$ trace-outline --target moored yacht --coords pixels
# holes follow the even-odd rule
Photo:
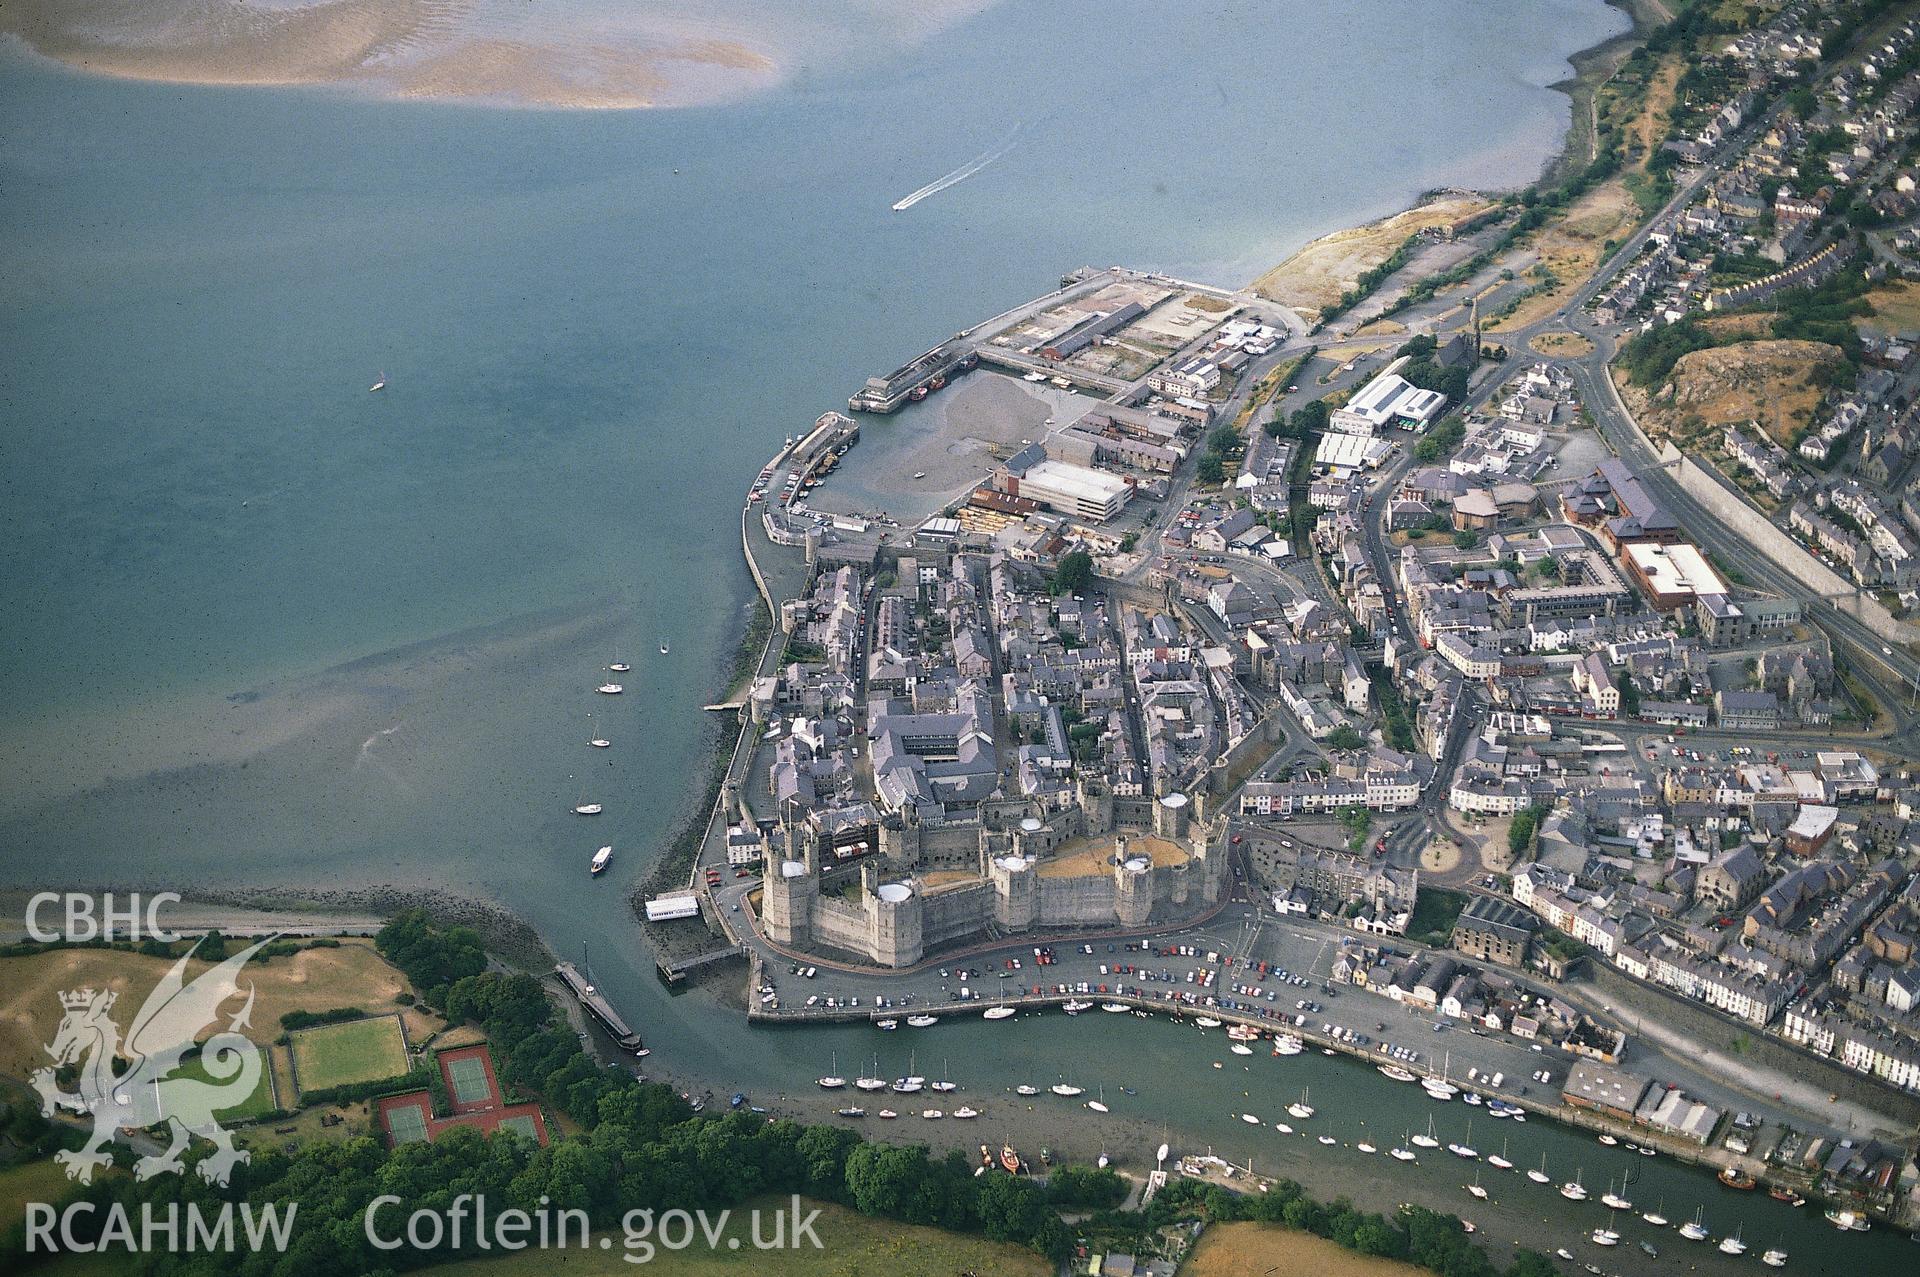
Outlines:
[[[1586,1200],[1589,1194],[1581,1182],[1581,1172],[1577,1170],[1575,1179],[1561,1185],[1560,1190],[1561,1195],[1569,1200],[1576,1201]]]
[[[847,1081],[844,1077],[837,1075],[837,1055],[830,1055],[830,1071],[816,1080],[816,1084],[823,1089],[839,1089],[845,1087]]]
[[[1679,1231],[1682,1236],[1692,1241],[1708,1241],[1709,1233],[1704,1223],[1704,1208],[1700,1208],[1693,1219],[1682,1225]]]
[[[1066,1098],[1076,1097],[1084,1093],[1084,1089],[1061,1081],[1048,1088],[1054,1095]]]
[[[624,689],[621,684],[608,682],[598,686],[596,689],[597,693],[608,695],[618,695],[622,693]]]
[[[1777,1245],[1765,1251],[1761,1257],[1761,1262],[1770,1267],[1781,1268],[1786,1266],[1788,1259],[1788,1253]]]
[[[1546,1170],[1546,1156],[1543,1152],[1540,1166],[1536,1168],[1530,1168],[1526,1173],[1527,1178],[1538,1184],[1546,1184],[1550,1182],[1550,1177]]]
[[[1735,1234],[1721,1239],[1717,1249],[1722,1253],[1735,1256],[1745,1253],[1748,1248],[1741,1236],[1741,1228],[1737,1226]]]
[[[999,1020],[1011,1017],[1016,1013],[1016,1009],[1009,1006],[996,1006],[986,1009],[983,1013],[983,1018],[989,1020]]]
[[[1310,1089],[1303,1089],[1301,1099],[1287,1106],[1287,1112],[1295,1118],[1303,1120],[1313,1117],[1316,1111],[1309,1103]]]
[[[1507,1170],[1513,1169],[1514,1164],[1505,1156],[1508,1146],[1504,1139],[1501,1154],[1489,1155],[1487,1159],[1488,1163],[1498,1169]]]
[[[1434,1134],[1432,1118],[1430,1116],[1427,1130],[1424,1135],[1415,1135],[1411,1136],[1411,1142],[1417,1146],[1425,1148],[1439,1148],[1439,1142]]]
[[[606,845],[599,848],[590,861],[590,874],[597,875],[604,871],[610,861],[613,851],[612,845]]]

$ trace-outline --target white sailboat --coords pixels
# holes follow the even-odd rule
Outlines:
[[[1502,1152],[1496,1155],[1489,1155],[1487,1159],[1488,1163],[1498,1169],[1511,1170],[1514,1164],[1506,1157],[1508,1142],[1503,1139]]]
[[[619,695],[625,690],[621,684],[610,682],[597,686],[596,691],[601,694],[608,695]]]
[[[1102,1085],[1099,1092],[1099,1098],[1086,1102],[1086,1107],[1092,1111],[1104,1114],[1110,1111],[1108,1106],[1104,1101],[1104,1086]]]
[[[1008,1018],[1015,1014],[1015,1008],[1008,1006],[996,1006],[986,1009],[983,1013],[983,1018],[990,1020],[998,1020]]]
[[[1704,1206],[1697,1210],[1694,1219],[1682,1225],[1680,1229],[1681,1235],[1689,1240],[1696,1241],[1704,1241],[1708,1239],[1709,1233],[1704,1223]]]
[[[1055,1095],[1065,1098],[1076,1097],[1084,1093],[1084,1088],[1078,1087],[1061,1080],[1048,1089]]]
[[[1550,1182],[1550,1177],[1546,1171],[1547,1157],[1543,1152],[1540,1166],[1536,1168],[1530,1168],[1526,1173],[1527,1178],[1538,1184],[1546,1184]]]
[[[1477,1199],[1486,1200],[1489,1196],[1488,1192],[1479,1182],[1477,1169],[1474,1179],[1470,1184],[1465,1186],[1468,1192]]]
[[[383,390],[388,383],[383,370],[378,375],[374,383],[368,387],[370,393]]]
[[[583,802],[573,807],[574,813],[586,816],[600,815],[604,807],[598,803],[587,803]]]
[[[952,1082],[948,1076],[949,1062],[943,1059],[943,1070],[942,1079],[930,1083],[930,1088],[937,1092],[952,1092],[958,1090],[958,1085]]]
[[[1416,1155],[1410,1148],[1406,1147],[1407,1135],[1403,1130],[1403,1138],[1402,1142],[1389,1150],[1389,1155],[1398,1161],[1409,1162],[1415,1160]]]
[[[590,746],[599,749],[609,748],[611,744],[611,740],[604,738],[596,737],[589,740]]]
[[[913,1071],[915,1066],[915,1054],[910,1053],[909,1074],[895,1080],[891,1085],[892,1090],[898,1093],[915,1093],[923,1089],[926,1079]]]
[[[1439,1148],[1439,1142],[1434,1134],[1433,1121],[1430,1115],[1426,1134],[1411,1136],[1411,1143],[1423,1148]]]
[[[1301,1099],[1287,1106],[1287,1112],[1297,1119],[1304,1120],[1313,1117],[1316,1111],[1309,1103],[1310,1093],[1310,1088],[1303,1088]]]
[[[1466,1140],[1448,1145],[1448,1150],[1457,1156],[1469,1160],[1476,1160],[1479,1156],[1478,1151],[1471,1146],[1471,1119],[1468,1120]]]
[[[1658,1208],[1652,1211],[1643,1212],[1641,1217],[1646,1223],[1658,1227],[1666,1227],[1670,1221],[1662,1213],[1664,1206],[1664,1199],[1662,1198]]]
[[[1761,1255],[1761,1262],[1769,1267],[1782,1268],[1786,1266],[1788,1259],[1788,1254],[1777,1242],[1774,1247],[1768,1249]]]
[[[1601,1202],[1612,1210],[1632,1210],[1632,1203],[1617,1193],[1614,1187],[1614,1182],[1610,1177],[1608,1191],[1601,1196]]]
[[[878,1075],[877,1055],[870,1071],[862,1076],[856,1079],[854,1085],[862,1091],[873,1091],[884,1090],[887,1085],[886,1080]]]
[[[829,1090],[845,1088],[846,1078],[837,1075],[837,1054],[830,1056],[830,1069],[828,1074],[816,1079],[817,1084],[820,1088]]]
[[[1733,1256],[1744,1254],[1748,1248],[1741,1236],[1743,1225],[1737,1225],[1735,1234],[1724,1238],[1720,1241],[1718,1248],[1721,1253]]]
[[[1587,1199],[1588,1193],[1581,1182],[1582,1171],[1577,1169],[1575,1179],[1562,1185],[1560,1189],[1561,1195],[1569,1200],[1580,1201]]]

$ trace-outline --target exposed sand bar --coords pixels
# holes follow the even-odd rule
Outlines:
[[[241,85],[344,85],[386,96],[464,99],[510,105],[573,108],[639,108],[712,102],[752,93],[777,81],[782,69],[774,54],[739,20],[677,12],[665,5],[634,5],[569,14],[563,3],[540,6],[496,0],[11,0],[0,8],[0,33],[14,36],[41,54],[96,73],[157,81]]]
[[[1413,233],[1454,228],[1492,207],[1492,201],[1473,194],[1449,194],[1425,202],[1416,207],[1357,227],[1340,230],[1311,242],[1255,281],[1251,288],[1261,295],[1301,310],[1319,312],[1356,284],[1362,274],[1386,261]]]

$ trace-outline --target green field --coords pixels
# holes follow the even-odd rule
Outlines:
[[[291,1035],[291,1047],[300,1090],[306,1092],[400,1077],[408,1071],[408,1062],[400,1020],[393,1015],[343,1022],[299,1030]]]
[[[696,1229],[696,1245],[681,1251],[658,1250],[645,1265],[625,1261],[624,1239],[618,1231],[595,1236],[593,1248],[555,1252],[530,1249],[504,1257],[465,1261],[425,1270],[439,1277],[516,1277],[560,1271],[579,1277],[643,1272],[671,1277],[742,1277],[776,1270],[784,1277],[862,1277],[869,1273],[890,1277],[953,1277],[961,1273],[991,1274],[995,1277],[1046,1277],[1053,1270],[1044,1258],[1022,1247],[859,1215],[843,1208],[803,1200],[802,1217],[817,1207],[821,1212],[812,1225],[823,1246],[765,1252],[753,1248],[749,1210],[762,1210],[761,1237],[773,1236],[772,1212],[791,1206],[788,1198],[762,1198],[732,1211],[717,1249],[709,1250]],[[597,1248],[602,1236],[611,1240],[609,1249]],[[739,1249],[728,1250],[728,1239],[738,1239]]]
[[[253,1091],[243,1102],[214,1111],[216,1119],[224,1123],[254,1120],[275,1108],[271,1074],[272,1066],[271,1053],[263,1048],[259,1052],[260,1076]],[[170,1113],[175,1106],[168,1092],[176,1083],[189,1080],[218,1086],[221,1080],[212,1078],[205,1069],[202,1056],[196,1055],[183,1062],[160,1086],[160,1101],[163,1113]]]
[[[0,1169],[0,1220],[9,1225],[23,1220],[26,1204],[32,1202],[58,1204],[69,1192],[79,1192],[81,1187],[68,1179],[63,1168],[48,1158]]]

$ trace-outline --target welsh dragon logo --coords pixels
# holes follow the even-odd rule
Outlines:
[[[200,1065],[211,1081],[176,1075],[201,1029],[218,1021],[221,1006],[240,992],[239,971],[268,940],[263,940],[228,958],[189,983],[183,978],[192,950],[181,956],[143,1004],[123,1045],[119,1028],[110,1015],[118,995],[86,988],[60,993],[64,1014],[53,1042],[45,1048],[55,1065],[36,1070],[30,1079],[48,1118],[63,1110],[93,1117],[93,1130],[84,1148],[54,1154],[70,1179],[89,1184],[95,1169],[112,1163],[107,1147],[118,1132],[165,1124],[171,1130],[171,1146],[134,1163],[139,1180],[184,1170],[182,1156],[196,1135],[215,1144],[215,1151],[198,1164],[199,1175],[210,1183],[227,1186],[234,1166],[251,1159],[218,1124],[213,1113],[239,1106],[253,1093],[262,1074],[258,1048],[239,1031],[247,1026],[254,999],[253,985],[247,985],[245,1002],[226,1025],[202,1044]],[[59,1088],[54,1069],[81,1063],[77,1092]],[[131,1065],[116,1075],[113,1062],[122,1055]]]

